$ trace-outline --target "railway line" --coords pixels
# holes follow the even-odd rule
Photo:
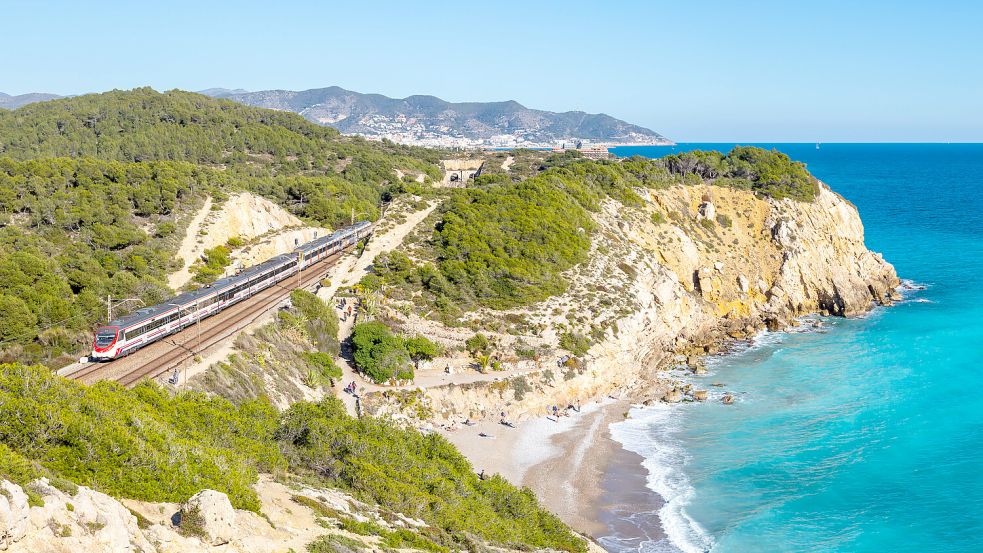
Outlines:
[[[186,363],[245,328],[285,300],[293,289],[306,288],[320,281],[346,251],[340,251],[295,275],[257,293],[224,310],[219,312],[168,337],[148,345],[124,357],[108,363],[92,363],[64,376],[88,384],[103,380],[113,380],[131,388],[144,379],[154,379],[180,368]]]

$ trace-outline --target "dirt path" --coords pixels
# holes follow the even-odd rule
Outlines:
[[[355,284],[364,276],[370,272],[372,262],[377,255],[385,251],[389,251],[400,245],[408,234],[432,212],[439,205],[439,201],[435,201],[422,210],[409,214],[404,222],[394,227],[384,234],[372,236],[361,256],[349,255],[339,261],[329,274],[331,285],[320,289],[317,294],[323,300],[330,301],[339,288]]]
[[[339,288],[353,285],[371,271],[372,262],[378,254],[398,247],[410,232],[426,218],[440,203],[435,200],[425,208],[408,215],[404,221],[384,234],[372,236],[361,256],[349,255],[340,260],[329,274],[330,286],[320,288],[317,296],[337,307],[337,301],[333,298]],[[345,385],[355,381],[359,393],[383,389],[358,375],[349,361],[352,353],[346,349],[355,323],[355,317],[349,317],[344,321],[340,321],[338,338],[342,345],[343,351],[338,363],[342,371],[341,385],[332,390],[342,400],[350,414],[356,414],[356,398],[343,391]],[[339,317],[343,314],[339,309]]]
[[[510,167],[514,162],[515,161],[515,157],[510,155],[506,157],[501,166],[504,171],[508,172]]]
[[[196,258],[195,253],[198,243],[198,237],[204,222],[212,207],[212,199],[209,195],[206,199],[202,207],[191,221],[186,231],[185,236],[176,255],[182,260],[183,265],[181,269],[169,275],[168,280],[169,287],[175,290],[190,280],[191,276],[190,272],[190,268]]]

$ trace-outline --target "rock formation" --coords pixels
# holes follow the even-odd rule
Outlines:
[[[570,290],[529,309],[487,314],[498,319],[528,318],[527,327],[544,329],[538,333],[502,332],[493,337],[503,351],[510,351],[518,343],[556,349],[559,330],[573,320],[589,321],[583,332],[599,327],[607,329],[574,368],[556,368],[563,350],[535,361],[514,360],[518,380],[536,393],[512,394],[508,381],[428,387],[425,399],[438,419],[475,418],[504,411],[516,418],[541,415],[553,404],[570,404],[622,390],[635,390],[638,397],[666,397],[667,402],[683,399],[672,383],[662,381],[659,369],[672,365],[674,356],[681,351],[692,357],[686,365],[702,372],[694,355],[716,351],[725,340],[745,338],[763,329],[778,330],[793,324],[797,317],[811,313],[853,316],[892,302],[899,282],[892,265],[865,247],[863,225],[854,206],[822,184],[814,202],[765,199],[747,191],[704,185],[645,191],[646,207],[637,211],[610,200],[595,217],[600,229],[588,262],[569,273]],[[446,327],[410,316],[404,319],[405,327],[456,346],[473,331]],[[397,412],[399,407],[378,396],[363,400],[369,412]],[[669,215],[652,219],[652,213]]]

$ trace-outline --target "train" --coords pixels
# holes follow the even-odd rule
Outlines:
[[[89,361],[110,361],[127,355],[142,347],[160,340],[233,305],[329,257],[350,247],[371,234],[373,225],[368,221],[362,221],[353,225],[301,245],[289,253],[281,254],[232,276],[223,278],[209,285],[183,293],[161,304],[142,308],[112,321],[96,329]]]

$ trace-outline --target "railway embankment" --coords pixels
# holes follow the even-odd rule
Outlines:
[[[227,271],[254,265],[280,254],[290,251],[298,245],[330,233],[329,229],[308,225],[282,207],[265,198],[243,191],[217,203],[210,196],[190,222],[176,256],[182,263],[181,268],[168,276],[168,284],[173,289],[178,289],[190,283],[194,277],[194,267],[206,254],[206,250],[220,246],[228,248],[231,262],[227,267]]]

